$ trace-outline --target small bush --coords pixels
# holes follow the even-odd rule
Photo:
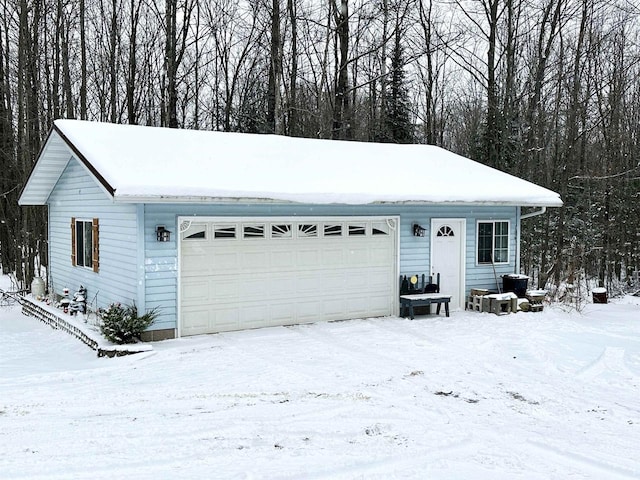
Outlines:
[[[158,315],[157,309],[153,309],[138,317],[137,308],[135,304],[129,305],[118,304],[111,304],[108,308],[104,309],[99,312],[102,321],[101,330],[102,334],[110,341],[117,344],[129,344],[139,342],[140,335],[154,322]]]

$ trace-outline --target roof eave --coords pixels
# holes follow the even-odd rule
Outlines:
[[[463,206],[473,206],[530,207],[563,207],[562,200],[514,201],[495,201],[489,200],[467,201],[451,201],[403,200],[387,201],[383,200],[358,203],[332,202],[334,201],[320,202],[298,201],[282,199],[254,197],[226,197],[179,195],[119,195],[115,192],[114,197],[114,202],[131,204],[140,203],[153,203],[157,204],[168,203],[183,203],[230,204],[245,204],[249,203],[260,204],[287,204],[291,205],[310,204],[345,205],[436,205]]]

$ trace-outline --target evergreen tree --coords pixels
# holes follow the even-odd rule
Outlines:
[[[405,67],[406,65],[401,42],[402,32],[399,28],[396,30],[394,46],[391,55],[391,60],[389,89],[387,95],[386,107],[383,121],[384,123],[382,141],[397,143],[412,143],[414,140],[414,128],[411,118],[411,111],[408,91],[409,87],[406,77]]]

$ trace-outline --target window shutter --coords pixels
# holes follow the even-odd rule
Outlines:
[[[99,222],[98,218],[93,218],[92,223],[92,268],[94,272],[98,273],[99,269]]]
[[[71,217],[71,260],[72,266],[76,266],[77,265],[76,254],[76,232],[75,217]]]

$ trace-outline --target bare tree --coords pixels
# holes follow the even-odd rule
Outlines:
[[[282,42],[280,25],[281,21],[280,15],[280,0],[272,0],[270,20],[271,27],[270,32],[270,48],[268,78],[267,103],[267,128],[268,132],[278,134],[282,133],[281,106],[280,83],[282,76],[282,50],[281,46]]]
[[[332,135],[332,139],[351,139],[352,135],[348,89],[349,36],[349,15],[348,0],[341,0],[338,5],[335,0],[331,0],[330,4],[332,11],[335,24],[335,37],[336,41],[335,54],[337,59],[334,86],[333,122]]]

